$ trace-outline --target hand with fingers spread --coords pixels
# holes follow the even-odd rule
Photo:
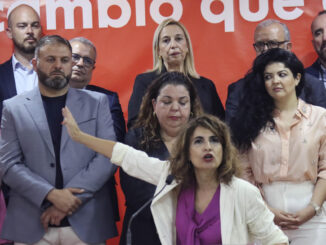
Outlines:
[[[49,192],[47,196],[47,200],[51,202],[55,207],[62,211],[66,213],[71,212],[75,212],[81,204],[81,200],[74,195],[75,194],[83,193],[85,191],[84,190],[77,188],[66,188],[64,189],[53,189]]]
[[[65,125],[67,129],[69,135],[72,139],[76,141],[78,137],[81,132],[75,120],[67,106],[62,109],[62,112],[64,119],[62,123],[62,125]]]
[[[41,222],[45,230],[47,230],[49,225],[54,225],[59,226],[61,221],[66,215],[66,213],[58,209],[54,206],[51,206],[44,211],[41,216]]]

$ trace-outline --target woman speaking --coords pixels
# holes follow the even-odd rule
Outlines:
[[[67,128],[68,132],[72,139],[110,158],[112,162],[122,167],[126,173],[141,179],[157,186],[155,193],[159,193],[153,201],[151,206],[151,210],[160,240],[163,245],[220,244],[246,244],[258,239],[263,244],[288,244],[288,239],[283,233],[273,222],[273,215],[263,201],[258,189],[249,183],[234,176],[238,173],[237,164],[237,152],[232,144],[227,126],[214,116],[204,115],[191,120],[181,132],[178,137],[171,155],[170,161],[164,161],[150,157],[145,153],[123,144],[94,137],[85,133],[81,132],[68,109],[64,107],[63,111],[64,119],[63,123]],[[165,186],[166,178],[171,174],[176,178],[171,183]]]

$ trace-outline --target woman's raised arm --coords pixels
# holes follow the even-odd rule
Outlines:
[[[81,131],[78,126],[73,116],[67,106],[61,110],[64,118],[62,124],[66,126],[69,136],[75,141],[82,144],[91,149],[111,159],[112,155],[113,148],[116,143],[115,141],[107,140],[98,138],[90,135]]]

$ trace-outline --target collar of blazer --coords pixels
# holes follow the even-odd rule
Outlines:
[[[231,239],[233,225],[234,215],[235,202],[236,198],[236,190],[237,186],[234,180],[235,176],[229,185],[221,183],[220,210],[221,223],[221,231],[222,235],[223,243],[229,243]],[[179,190],[174,188],[179,187],[178,183],[174,180],[171,184],[166,186],[164,190],[153,200],[152,205],[152,210],[159,214],[162,212],[166,211],[169,206],[173,210],[169,210],[174,213],[171,217],[175,218],[176,207],[171,206],[171,199],[175,199],[173,197],[174,194],[177,199]],[[165,178],[162,178],[157,186],[157,190],[163,187],[165,182]],[[174,224],[176,222],[173,220],[169,221]],[[177,193],[172,192],[174,189]],[[176,205],[177,200],[174,200]]]
[[[54,153],[52,141],[45,112],[43,105],[41,94],[38,87],[25,94],[25,101],[24,103],[27,110],[35,124],[36,127],[46,143],[50,151],[54,157]],[[80,123],[94,119],[96,116],[95,109],[93,115],[88,115],[82,112],[86,106],[84,105],[90,101],[85,98],[87,91],[69,88],[66,100],[66,104],[74,116],[77,123],[80,124]],[[65,127],[62,127],[61,145],[61,149],[63,149],[69,138],[69,136]]]

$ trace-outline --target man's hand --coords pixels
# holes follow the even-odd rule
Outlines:
[[[44,211],[41,216],[41,222],[45,230],[47,230],[49,225],[50,224],[59,226],[61,221],[66,215],[67,214],[58,209],[54,206],[51,206]]]
[[[81,204],[81,200],[72,194],[77,193],[82,193],[84,190],[77,188],[66,188],[64,189],[52,189],[48,194],[46,198],[49,201],[58,209],[65,213],[71,213],[76,211]]]

